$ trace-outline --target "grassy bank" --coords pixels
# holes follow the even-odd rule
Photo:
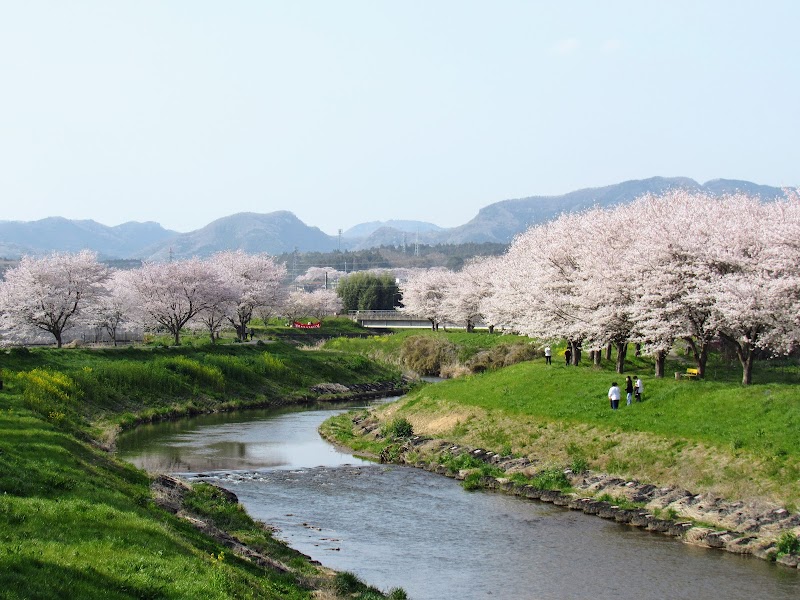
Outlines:
[[[652,363],[644,357],[629,361],[629,373],[642,375],[645,385],[644,402],[610,411],[606,394],[612,381],[624,382],[624,377],[615,373],[610,360],[599,367],[584,363],[577,367],[567,367],[559,359],[549,366],[539,359],[451,380],[414,391],[402,401],[379,409],[380,419],[408,418],[415,432],[505,454],[533,456],[553,466],[566,467],[577,461],[592,469],[662,485],[677,486],[697,492],[708,492],[730,499],[772,501],[796,510],[800,503],[800,369],[794,361],[765,361],[756,365],[756,385],[741,387],[737,366],[716,355],[711,360],[706,381],[652,379]],[[685,370],[689,365],[683,357],[673,356],[668,364],[668,372]],[[363,352],[370,353],[365,341],[359,340]]]
[[[15,350],[0,356],[4,386],[0,394],[0,598],[289,598],[386,597],[346,574],[333,574],[275,540],[267,529],[251,521],[238,504],[230,503],[205,485],[190,493],[181,509],[199,520],[226,530],[285,568],[268,568],[239,557],[221,542],[155,503],[148,476],[103,451],[94,440],[118,426],[179,414],[302,400],[314,384],[324,382],[359,383],[396,378],[395,370],[373,364],[359,356],[319,350],[306,351],[280,343],[192,348],[63,349]]]

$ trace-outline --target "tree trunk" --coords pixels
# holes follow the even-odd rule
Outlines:
[[[635,346],[635,356],[637,357],[641,356],[641,352],[642,344],[640,343],[636,343]]]
[[[624,342],[620,342],[616,343],[617,351],[616,372],[620,374],[624,373],[625,367],[625,361],[627,350],[628,343]]]
[[[704,378],[706,366],[708,358],[710,343],[709,341],[703,341],[699,346],[695,339],[690,337],[685,339],[690,346],[695,359],[696,366],[698,370],[697,378]],[[737,344],[733,342],[735,346]]]
[[[733,347],[742,367],[742,385],[750,385],[752,382],[752,370],[756,349],[752,343],[746,342],[741,343],[732,337],[720,332],[720,336]]]
[[[749,348],[746,358],[740,359],[743,369],[742,385],[750,385],[752,382],[752,370],[754,358],[754,349]]]
[[[661,350],[656,352],[655,359],[655,378],[663,378],[665,369],[665,363],[667,355],[666,351]]]
[[[60,330],[53,332],[53,334],[56,340],[57,348],[62,348],[62,335]]]
[[[612,356],[612,344],[608,343],[606,347],[606,360],[611,360]]]
[[[176,346],[179,346],[180,344],[180,330],[175,330],[174,333],[174,342]]]
[[[579,342],[575,341],[570,341],[569,343],[571,351],[571,365],[576,366],[580,363],[581,355],[580,357],[581,350]]]
[[[602,351],[598,349],[591,352],[592,356],[593,363],[596,367],[601,365],[602,355]]]
[[[494,331],[494,325],[489,325],[488,328],[489,333],[492,334]]]

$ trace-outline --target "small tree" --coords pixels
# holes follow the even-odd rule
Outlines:
[[[377,274],[368,272],[357,272],[340,279],[337,288],[337,293],[342,301],[343,309],[348,311],[363,310],[391,310],[398,305],[399,297],[399,288],[393,275],[386,272]]]

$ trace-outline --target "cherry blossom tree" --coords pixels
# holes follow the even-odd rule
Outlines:
[[[210,296],[206,305],[196,316],[198,327],[208,332],[212,345],[219,340],[221,330],[228,319],[228,310],[237,300],[236,292],[229,284],[223,273],[219,272],[218,265],[212,261],[206,261],[208,272],[213,274],[220,284],[215,293]]]
[[[89,250],[76,253],[56,253],[40,258],[24,256],[18,266],[10,269],[6,272],[4,281],[0,287],[0,304],[7,326],[38,329],[53,334],[57,347],[61,347],[64,332],[74,325],[85,316],[87,310],[102,292],[102,285],[108,276],[108,269],[97,261],[97,255]]]
[[[326,316],[333,315],[340,311],[342,307],[342,302],[335,290],[327,289],[318,289],[311,292],[306,292],[301,290],[297,290],[290,292],[287,300],[284,305],[283,312],[284,316],[290,321],[295,321],[307,316],[313,317],[319,320]]]
[[[430,321],[432,330],[436,330],[446,317],[444,306],[444,301],[453,281],[453,273],[445,268],[432,268],[430,269],[423,269],[410,274],[409,279],[400,285],[403,306],[400,310],[414,316],[424,318]]]
[[[221,295],[228,293],[228,289],[214,269],[208,269],[208,264],[196,258],[166,263],[148,263],[136,270],[126,272],[125,277],[142,318],[146,324],[160,326],[172,334],[176,345],[180,345],[180,333],[187,324],[201,312],[216,303]]]
[[[310,267],[305,273],[296,277],[295,282],[302,285],[310,284],[325,288],[333,288],[338,280],[346,276],[346,273],[339,271],[332,267]]]
[[[135,312],[133,299],[128,282],[126,271],[113,270],[105,283],[102,294],[98,296],[97,300],[90,310],[92,324],[97,328],[105,330],[109,335],[115,346],[117,345],[117,337],[119,329],[122,325],[133,320]]]
[[[718,212],[726,211],[728,219],[720,217],[713,220],[713,234],[717,242],[710,250],[710,258],[720,275],[712,281],[711,286],[715,296],[714,315],[720,337],[734,348],[742,366],[742,384],[751,384],[753,361],[757,352],[762,349],[777,354],[790,352],[798,343],[798,319],[800,280],[796,252],[797,240],[792,238],[800,226],[798,205],[795,198],[779,203],[762,204],[755,198],[738,194],[725,198],[724,206],[716,206]],[[744,228],[738,223],[747,223]]]
[[[343,310],[343,302],[334,289],[316,289],[309,294],[308,311],[308,315],[321,319],[326,316],[332,316],[337,314]]]
[[[442,306],[443,318],[450,322],[464,324],[467,332],[472,332],[477,322],[485,319],[482,309],[492,292],[492,268],[494,256],[489,259],[479,257],[468,262],[458,273],[454,273],[450,276]]]
[[[286,269],[284,265],[276,263],[273,258],[265,254],[250,255],[240,250],[217,253],[210,259],[216,270],[223,279],[225,287],[232,292],[234,300],[229,303],[226,312],[227,319],[235,329],[240,340],[246,340],[248,326],[257,311],[263,313],[276,312],[284,302],[286,291],[282,283],[286,276]]]
[[[515,331],[544,340],[567,339],[575,353],[581,343],[589,347],[598,361],[601,347],[617,346],[617,371],[623,371],[628,342],[637,342],[656,358],[656,376],[663,376],[665,358],[677,338],[691,344],[699,372],[703,375],[710,345],[719,336],[734,348],[742,363],[744,383],[751,382],[752,358],[758,350],[784,354],[797,346],[800,334],[800,204],[796,191],[788,190],[786,201],[765,203],[740,193],[717,197],[683,191],[643,197],[626,206],[563,215],[554,221],[531,228],[517,238],[497,266],[493,292],[482,309],[489,319]]]

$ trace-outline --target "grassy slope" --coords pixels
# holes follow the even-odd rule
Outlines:
[[[759,362],[755,374],[756,384],[742,388],[738,368],[715,357],[708,368],[709,380],[699,381],[651,378],[652,362],[642,357],[628,362],[630,375],[641,374],[645,384],[645,402],[628,407],[610,411],[606,394],[613,380],[624,386],[624,376],[617,375],[608,361],[598,369],[585,361],[580,367],[567,367],[557,358],[552,366],[545,366],[543,359],[518,364],[500,370],[451,380],[415,391],[399,404],[382,408],[385,417],[404,416],[413,423],[415,431],[497,451],[537,456],[554,465],[566,466],[576,459],[586,460],[591,468],[662,485],[678,485],[694,491],[710,491],[730,498],[772,500],[794,508],[800,505],[800,368],[788,362]],[[682,357],[674,357],[666,369],[670,374],[690,366]],[[363,346],[360,351],[375,354]],[[389,342],[374,342],[379,347]]]
[[[235,527],[237,533],[297,569],[294,575],[281,575],[255,567],[227,553],[222,546],[156,506],[151,499],[148,476],[95,447],[89,440],[98,432],[97,421],[134,423],[141,413],[147,418],[198,410],[209,410],[234,404],[270,403],[304,395],[309,385],[325,381],[357,382],[389,379],[397,375],[393,370],[374,366],[360,357],[325,351],[303,352],[284,344],[195,348],[101,350],[67,349],[9,353],[0,357],[5,387],[0,393],[0,598],[85,598],[310,598],[305,581],[319,576],[320,570],[270,536],[242,513],[231,519],[238,509],[199,497],[195,503],[207,517]]]

